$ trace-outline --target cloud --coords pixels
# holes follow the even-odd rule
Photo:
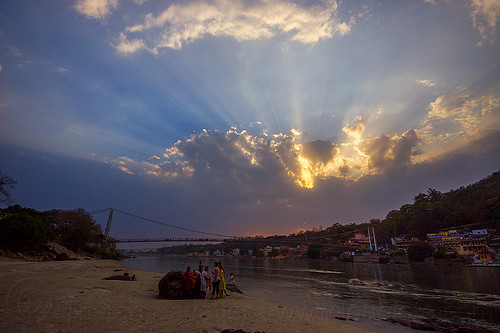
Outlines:
[[[147,0],[133,0],[136,5],[140,5],[144,4]]]
[[[119,53],[124,54],[131,54],[143,49],[147,48],[142,40],[135,39],[133,40],[127,40],[127,38],[125,34],[121,32],[118,41],[118,43],[114,45],[114,46]]]
[[[479,32],[484,40],[489,39],[496,40],[496,27],[497,23],[500,18],[500,2],[497,0],[470,0],[471,14],[473,25]]]
[[[353,21],[342,22],[336,17],[337,5],[336,1],[325,2],[323,6],[310,6],[306,7],[282,0],[257,1],[227,0],[215,1],[193,1],[188,3],[174,4],[158,14],[150,13],[145,16],[142,23],[127,27],[119,41],[115,46],[120,53],[133,53],[141,49],[145,49],[155,53],[162,48],[181,49],[184,45],[207,36],[226,36],[231,37],[238,41],[268,39],[278,35],[286,35],[290,40],[306,44],[313,44],[323,39],[329,39],[336,35],[342,36],[350,32]],[[129,48],[125,46],[130,44],[129,38],[135,41],[136,48]]]
[[[58,72],[62,73],[66,73],[70,71],[69,70],[63,67],[59,67],[57,68]]]
[[[419,137],[422,141],[422,148],[426,153],[418,157],[419,161],[445,155],[452,151],[463,149],[475,141],[479,141],[486,137],[493,137],[491,133],[496,133],[500,127],[500,96],[496,95],[484,95],[476,96],[474,93],[463,87],[459,87],[437,98],[428,107],[428,113],[422,121],[418,131]]]
[[[4,71],[3,70],[3,68],[0,64],[0,72]]]
[[[424,86],[429,87],[433,87],[435,86],[435,82],[434,82],[430,80],[416,80],[417,83]]]
[[[381,170],[397,168],[410,165],[414,149],[417,145],[418,141],[418,136],[415,130],[412,129],[406,132],[401,136],[393,135],[392,136],[384,135],[371,139],[365,140],[361,146],[362,151],[369,157],[369,168],[372,169]]]
[[[18,57],[22,56],[22,52],[17,48],[13,46],[9,46],[10,50],[14,56]]]
[[[325,165],[333,159],[337,153],[336,147],[334,143],[327,141],[318,140],[306,142],[302,144],[303,150],[303,155],[308,159],[317,163]]]
[[[360,116],[359,115],[356,119],[355,123],[352,125],[346,124],[343,130],[347,135],[354,138],[355,142],[355,143],[359,143],[362,137],[363,133],[365,129],[364,118]]]
[[[400,132],[369,135],[379,120],[375,117],[356,117],[353,122],[345,123],[341,133],[330,133],[337,140],[310,140],[297,129],[293,129],[287,134],[270,134],[261,126],[252,125],[249,131],[233,128],[225,132],[205,130],[191,135],[167,148],[162,156],[154,156],[146,161],[135,161],[122,158],[108,161],[113,165],[137,174],[149,175],[171,181],[206,178],[215,179],[222,183],[269,189],[290,187],[312,189],[332,180],[351,182],[370,175],[387,174],[421,163],[426,163],[458,151],[487,136],[493,139],[500,126],[500,96],[478,94],[463,87],[459,87],[438,97],[427,106],[427,112],[415,128],[404,129]]]
[[[364,175],[384,172],[409,165],[418,141],[416,130],[410,130],[401,135],[382,136],[375,138],[361,138],[364,128],[363,119],[359,117],[353,126],[346,125],[345,130],[350,133],[341,144],[332,141],[320,140],[300,142],[295,135],[276,134],[271,137],[263,134],[251,135],[244,130],[239,131],[233,128],[225,132],[203,130],[199,133],[193,133],[189,138],[176,142],[173,146],[166,149],[162,157],[154,156],[147,161],[139,162],[123,157],[106,162],[128,173],[134,173],[160,177],[169,180],[205,177],[235,184],[245,184],[258,187],[268,187],[281,188],[294,184],[304,188],[312,188],[323,180],[334,178],[355,180]]]
[[[455,148],[479,139],[487,133],[500,127],[500,96],[490,95],[475,96],[472,92],[463,87],[459,87],[439,97],[434,101],[428,105],[428,113],[422,121],[421,127],[418,131],[420,137],[429,148],[437,151],[450,150],[452,146]]]
[[[33,65],[35,62],[31,60],[21,60],[19,64],[18,63],[18,68],[21,69],[22,69],[26,66],[29,65]]]
[[[89,18],[94,19],[101,20],[107,17],[113,10],[117,8],[118,4],[118,0],[77,0],[73,8],[80,14]]]

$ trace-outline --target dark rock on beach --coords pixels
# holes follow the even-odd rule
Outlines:
[[[173,299],[183,299],[183,289],[184,279],[183,272],[176,270],[174,270],[169,272],[162,278],[158,284],[159,294],[160,298]]]
[[[105,280],[116,280],[129,281],[130,279],[129,274],[127,273],[122,274],[124,275],[115,275],[104,278],[102,279]]]
[[[232,285],[228,284],[226,286],[227,290],[238,293],[243,294],[243,293],[236,285]]]
[[[235,330],[231,329],[227,329],[220,332],[221,333],[251,333],[253,332],[248,332],[241,329]],[[261,331],[263,332],[259,331],[256,331],[252,333],[267,333],[263,331]]]
[[[495,331],[485,328],[463,323],[457,323],[440,320],[435,318],[418,320],[413,320],[402,318],[385,318],[384,321],[395,323],[411,328],[415,330],[428,331],[433,331],[449,333],[497,333]]]

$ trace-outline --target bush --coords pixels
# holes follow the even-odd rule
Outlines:
[[[0,220],[0,247],[10,250],[17,250],[22,251],[37,250],[47,242],[47,227],[38,219],[25,213],[21,213],[19,214],[14,214],[6,217]]]
[[[104,259],[120,260],[120,255],[118,251],[110,251],[103,248],[95,247],[97,248],[94,248],[95,253],[99,258]]]
[[[306,256],[310,259],[316,259],[320,258],[320,247],[316,245],[311,245],[308,249],[306,253]]]
[[[406,254],[406,252],[401,250],[396,250],[398,251],[391,252],[390,254],[391,258],[393,256],[405,256]]]
[[[418,242],[410,244],[407,249],[409,262],[410,261],[416,262],[420,262],[422,261],[426,258],[432,255],[434,251],[434,248],[427,243],[422,241],[423,242]]]

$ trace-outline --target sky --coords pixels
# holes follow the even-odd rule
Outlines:
[[[89,212],[110,207],[178,226],[227,235],[286,234],[336,223],[360,223],[379,218],[413,200],[414,196],[431,188],[444,192],[470,184],[500,169],[500,0],[457,0],[371,1],[204,0],[184,1],[130,0],[14,1],[0,3],[0,171],[18,181],[12,193],[14,203],[41,210],[83,208]],[[160,231],[117,214],[112,222],[115,237],[156,234],[181,235],[174,229]],[[95,220],[104,224],[107,216],[99,215]]]

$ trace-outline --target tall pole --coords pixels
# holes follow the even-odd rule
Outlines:
[[[104,237],[104,241],[106,248],[109,248],[109,238],[112,221],[114,210],[113,208],[110,208],[110,212],[109,214]]]
[[[368,235],[370,247],[370,251],[373,251],[371,237],[370,231],[370,227],[368,227]]]
[[[376,253],[378,250],[376,240],[375,234],[374,227],[372,227],[372,233],[374,241],[374,245]]]

